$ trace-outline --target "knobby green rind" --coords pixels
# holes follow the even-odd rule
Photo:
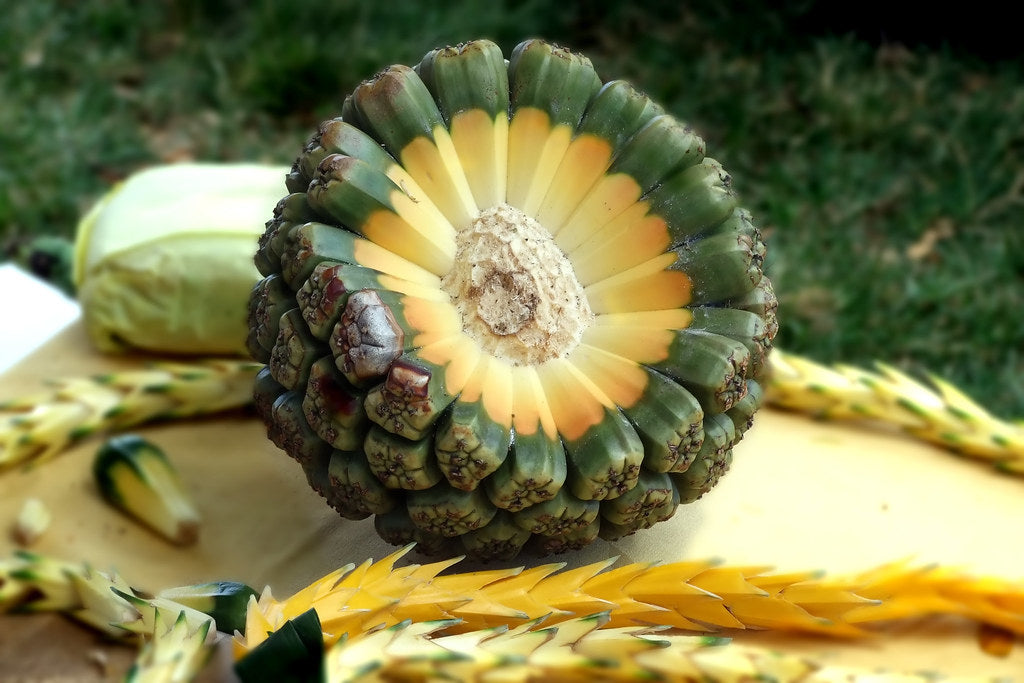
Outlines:
[[[256,383],[257,410],[268,421],[270,438],[301,464],[311,487],[343,516],[357,520],[374,514],[377,532],[392,543],[418,542],[427,552],[466,552],[485,559],[510,558],[523,549],[546,553],[578,549],[600,536],[612,541],[669,518],[679,504],[702,497],[725,471],[764,396],[760,378],[778,326],[776,297],[763,273],[764,238],[738,203],[729,174],[705,153],[704,140],[625,81],[602,82],[587,57],[539,40],[524,40],[506,59],[493,42],[482,40],[430,51],[415,67],[392,65],[361,84],[342,103],[341,116],[320,124],[285,179],[287,191],[260,241],[256,260],[265,277],[254,289],[249,310],[249,352],[270,366]],[[589,400],[638,387],[638,395],[619,407],[610,403],[573,439],[545,428],[517,434],[515,418],[488,413],[498,402],[462,399],[454,382],[460,368],[435,359],[453,328],[422,329],[445,314],[444,301],[423,288],[449,271],[459,249],[453,238],[500,196],[548,228],[560,249],[590,274],[586,286],[609,314],[624,307],[619,282],[635,282],[639,301],[646,282],[686,282],[685,308],[691,319],[683,329],[673,329],[664,358],[646,358],[628,385],[596,384]],[[604,240],[641,218],[644,237],[676,259],[650,278],[646,241],[622,265],[600,250]],[[651,302],[636,309],[651,317],[630,319],[639,334],[652,333],[668,317]],[[561,428],[572,395],[551,402],[551,416]]]
[[[513,436],[509,452],[502,464],[484,483],[486,492],[493,504],[500,508],[516,512],[535,504],[551,499],[564,485],[567,475],[566,455],[561,441],[547,438],[541,431],[529,435],[517,434]]]
[[[474,490],[500,467],[508,455],[511,439],[511,431],[492,420],[480,402],[468,403],[456,401],[441,419],[437,426],[434,444],[436,457],[441,470],[451,486],[464,490]]]

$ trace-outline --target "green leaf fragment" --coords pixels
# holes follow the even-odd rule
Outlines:
[[[199,514],[185,492],[177,473],[163,452],[153,444],[135,434],[125,434],[108,440],[99,449],[93,462],[93,475],[103,498],[112,505],[134,517],[172,542],[181,545],[189,545],[197,541],[200,523]]]
[[[301,615],[287,622],[247,655],[236,663],[234,669],[242,683],[307,683],[324,680],[324,656],[323,637],[320,620],[315,610],[311,609]]]

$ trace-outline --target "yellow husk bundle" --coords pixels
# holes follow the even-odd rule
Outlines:
[[[110,352],[144,349],[159,352],[203,354],[245,354],[246,329],[244,303],[259,275],[251,260],[263,224],[280,198],[280,185],[286,169],[258,164],[177,164],[152,168],[134,175],[104,196],[80,222],[75,247],[74,280],[88,334],[99,350]]]

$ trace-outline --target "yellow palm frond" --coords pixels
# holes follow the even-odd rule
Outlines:
[[[699,633],[739,629],[767,629],[848,637],[866,634],[866,626],[895,619],[945,614],[958,615],[1024,634],[1024,583],[988,577],[977,577],[942,566],[918,567],[900,561],[846,577],[827,577],[818,572],[773,573],[764,567],[725,566],[709,561],[682,561],[658,565],[635,563],[613,568],[608,560],[563,572],[564,564],[546,564],[538,567],[441,574],[452,566],[452,560],[423,565],[394,566],[411,549],[411,545],[375,563],[369,561],[347,572],[334,572],[285,600],[276,600],[269,591],[249,603],[246,633],[236,639],[236,655],[241,656],[288,620],[313,608],[318,613],[328,646],[344,634],[359,633],[377,625],[459,619],[458,631],[522,624],[544,616],[551,624],[606,610],[610,628],[653,624]]]

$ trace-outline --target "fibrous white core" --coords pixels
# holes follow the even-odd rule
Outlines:
[[[533,365],[568,354],[577,344],[593,317],[582,286],[576,278],[570,262],[544,227],[518,209],[501,204],[481,212],[471,226],[457,234],[455,266],[442,278],[442,287],[450,296],[461,317],[464,331],[486,351],[514,365]]]

